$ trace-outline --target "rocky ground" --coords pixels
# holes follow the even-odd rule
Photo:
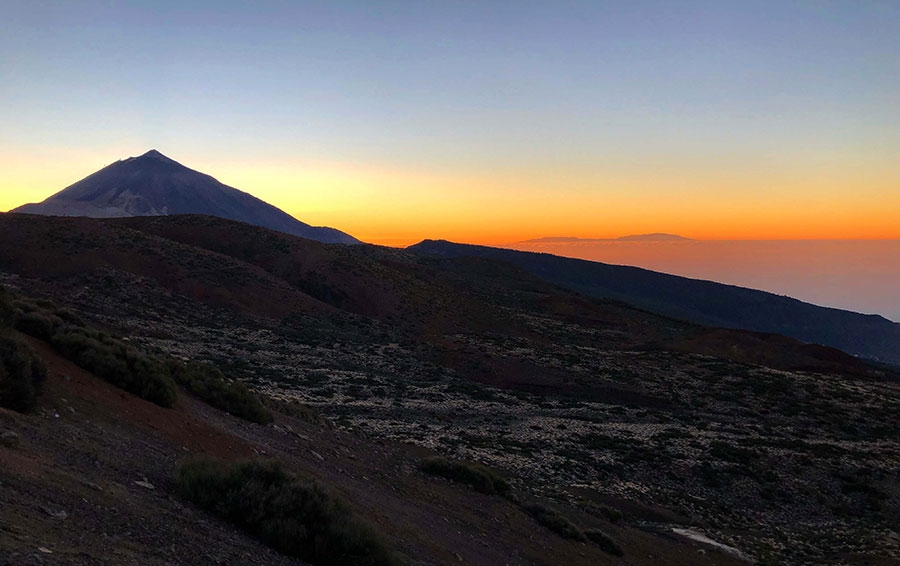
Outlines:
[[[539,525],[516,504],[504,498],[479,494],[465,487],[425,475],[418,470],[419,461],[432,452],[410,445],[339,429],[324,421],[279,413],[271,425],[257,425],[238,420],[181,393],[175,409],[164,409],[118,390],[57,356],[47,344],[23,337],[47,364],[49,376],[36,413],[25,415],[0,408],[0,564],[19,565],[56,564],[140,565],[155,564],[295,564],[223,521],[177,498],[173,481],[179,463],[197,454],[209,454],[228,460],[247,458],[278,459],[292,472],[316,480],[349,503],[357,514],[377,527],[405,565],[452,564],[591,565],[602,564],[738,564],[742,562],[712,545],[664,536],[623,524],[617,525],[573,507],[562,507],[567,516],[585,526],[600,527],[618,540],[627,554],[622,558],[610,556],[594,545],[565,540]]]
[[[426,258],[374,246],[329,246],[211,217],[182,216],[106,221],[1,215],[0,283],[78,311],[88,322],[146,348],[194,360],[209,360],[267,396],[303,404],[296,417],[281,415],[273,426],[246,425],[185,397],[176,411],[146,412],[126,394],[109,392],[70,368],[58,370],[36,416],[5,415],[7,431],[20,437],[19,447],[1,447],[0,558],[12,563],[49,559],[70,563],[239,562],[259,545],[174,499],[170,478],[182,455],[209,451],[229,458],[273,454],[339,490],[365,516],[387,530],[391,541],[411,563],[572,564],[742,562],[769,564],[900,564],[900,380],[896,369],[872,366],[837,351],[773,335],[700,327],[609,300],[591,299],[552,285],[504,262],[473,258]],[[416,469],[423,456],[436,453],[484,463],[506,474],[521,499],[548,502],[589,527],[595,521],[621,541],[626,556],[622,560],[546,532],[514,505],[425,477]],[[213,529],[208,535],[191,531],[182,542],[173,531],[197,523]],[[609,508],[624,513],[624,522],[609,526]],[[122,554],[111,558],[99,550],[107,546]],[[176,546],[166,555],[162,540]]]
[[[782,371],[724,361],[709,356],[653,350],[619,350],[602,343],[597,330],[526,312],[511,312],[538,334],[529,338],[460,333],[444,336],[440,353],[408,341],[385,324],[342,314],[329,319],[297,317],[282,319],[245,316],[189,302],[149,284],[133,282],[114,295],[74,294],[72,303],[96,321],[144,345],[185,357],[215,361],[268,395],[304,402],[354,438],[398,442],[488,464],[505,472],[517,489],[582,513],[595,513],[599,504],[623,510],[632,529],[664,534],[685,526],[757,563],[856,564],[900,562],[900,425],[900,386],[895,382],[826,374]],[[470,380],[461,364],[507,368],[511,382],[486,384]],[[527,372],[557,376],[563,386],[559,395],[542,391]],[[455,356],[452,364],[434,363],[449,351]]]

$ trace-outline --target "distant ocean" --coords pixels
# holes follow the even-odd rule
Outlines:
[[[656,271],[758,289],[793,297],[806,302],[869,314],[878,314],[894,321],[900,321],[900,240],[784,240],[722,241],[696,240],[644,241],[555,239],[522,242],[505,246],[512,249],[541,252],[614,264],[637,266]]]

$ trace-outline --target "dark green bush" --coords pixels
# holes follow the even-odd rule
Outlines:
[[[308,406],[295,399],[287,400],[280,399],[267,395],[259,398],[262,404],[271,411],[302,420],[314,424],[322,424],[325,422],[317,412]]]
[[[136,349],[122,342],[100,333],[78,328],[67,328],[56,332],[52,337],[50,342],[59,353],[79,366],[116,386],[163,407],[171,407],[176,399],[175,387],[164,364],[156,359],[148,357]]]
[[[599,504],[597,505],[591,505],[591,508],[595,510],[610,522],[614,524],[617,524],[623,521],[624,517],[622,512],[606,505]]]
[[[624,553],[620,546],[609,535],[602,531],[597,529],[587,529],[583,533],[587,539],[596,544],[605,552],[612,555],[622,557]]]
[[[0,336],[0,406],[21,412],[31,411],[35,406],[37,397],[46,378],[46,369],[42,363],[27,346],[11,338],[4,336]]]
[[[538,523],[561,536],[564,538],[576,540],[582,542],[588,541],[585,534],[574,524],[556,510],[546,507],[540,504],[535,503],[526,505],[523,507]]]
[[[298,480],[284,471],[277,462],[243,462],[229,465],[209,458],[183,463],[177,476],[177,489],[182,497],[256,535],[267,544],[285,554],[298,557],[315,565],[353,566],[387,566],[395,563],[392,555],[378,535],[366,524],[355,518],[347,505],[327,493],[315,483]]]
[[[243,383],[236,381],[228,381],[219,369],[211,364],[199,362],[191,362],[183,366],[174,368],[175,379],[187,389],[205,402],[240,418],[253,422],[265,424],[273,421],[273,415]]]
[[[53,321],[48,317],[41,313],[34,311],[25,313],[16,318],[15,324],[15,328],[24,333],[32,336],[41,340],[49,342],[53,335],[55,330]]]
[[[15,318],[16,310],[13,304],[12,295],[4,286],[0,285],[0,329],[8,328],[12,326]]]
[[[52,310],[53,314],[67,324],[75,327],[84,328],[87,326],[83,319],[76,313],[68,309],[53,308]],[[51,307],[54,305],[50,302]]]
[[[469,485],[477,491],[488,494],[494,494],[505,495],[509,494],[511,488],[507,481],[496,472],[483,466],[455,461],[440,457],[433,457],[423,461],[419,468],[425,473],[444,477],[453,481]]]

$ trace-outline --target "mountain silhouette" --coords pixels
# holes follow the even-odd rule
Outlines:
[[[651,233],[647,234],[628,235],[617,238],[615,240],[622,241],[664,242],[681,241],[689,241],[693,240],[679,235],[664,233]]]
[[[522,244],[541,243],[570,243],[593,242],[684,242],[695,241],[691,238],[687,238],[679,235],[664,233],[650,233],[644,234],[628,235],[616,238],[587,238],[559,236],[535,238],[518,242]]]
[[[140,156],[118,161],[90,175],[40,203],[26,204],[11,211],[52,216],[80,216],[101,218],[187,214],[201,214],[235,220],[326,243],[357,244],[359,240],[334,228],[309,226],[281,210],[249,194],[223,184],[210,176],[189,168],[171,159],[154,149]]]
[[[540,253],[528,252],[431,240],[426,240],[406,249],[420,256],[451,258],[470,257],[503,261],[517,266],[546,281],[591,297],[618,300],[661,314],[704,325],[780,334],[809,343],[829,346],[860,357],[900,366],[900,325],[877,315],[868,315],[810,304],[788,297],[757,290],[661,273],[635,267],[613,265]]]

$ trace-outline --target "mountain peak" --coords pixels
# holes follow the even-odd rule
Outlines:
[[[166,156],[157,150],[155,149],[151,149],[140,156],[134,157],[130,157],[124,161],[131,161],[140,160],[144,161],[149,160],[155,160],[167,163],[177,163],[176,161]]]
[[[151,149],[139,157],[155,158],[170,159],[162,154],[162,153],[155,149]]]
[[[171,215],[169,214],[202,214],[240,221],[327,243],[360,243],[354,237],[331,228],[309,226],[281,210],[249,194],[223,184],[212,177],[184,166],[155,149],[151,149],[144,154],[118,161],[73,184],[41,203],[29,204],[16,208],[14,212],[61,216],[114,217]]]

